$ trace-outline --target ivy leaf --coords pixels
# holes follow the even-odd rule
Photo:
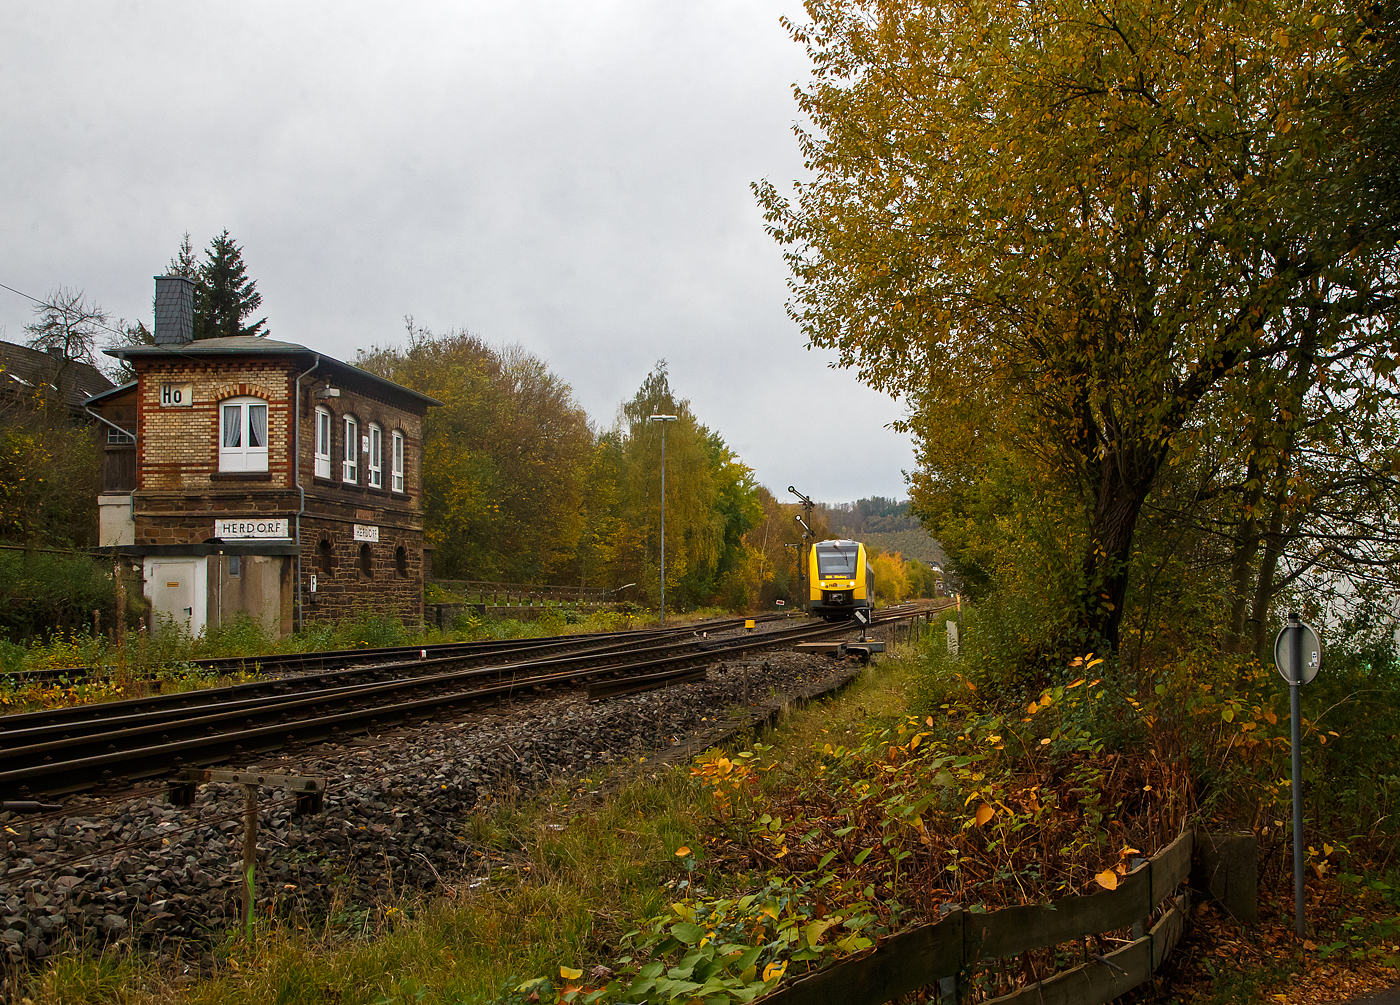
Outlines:
[[[671,926],[670,933],[677,941],[687,945],[694,945],[700,942],[706,935],[705,929],[691,922],[682,922]]]

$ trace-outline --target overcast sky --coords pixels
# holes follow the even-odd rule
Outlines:
[[[40,297],[59,285],[81,289],[116,316],[150,321],[152,286],[188,229],[197,249],[225,227],[242,245],[274,336],[352,360],[357,348],[403,342],[403,315],[437,331],[462,326],[492,343],[521,343],[566,380],[596,423],[606,426],[659,358],[669,360],[673,386],[780,497],[790,483],[827,502],[907,494],[902,472],[914,463],[908,439],[887,429],[901,405],[829,367],[830,353],[811,350],[784,311],[787,272],[747,186],[761,177],[784,183],[800,176],[791,86],[807,75],[805,55],[778,24],[780,15],[801,16],[798,0],[624,0],[419,3],[10,3],[0,43],[0,283]],[[0,289],[0,335],[22,342],[31,305]]]

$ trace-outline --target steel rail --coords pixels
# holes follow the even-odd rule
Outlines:
[[[287,709],[305,708],[317,703],[352,700],[360,696],[414,690],[480,678],[499,677],[547,667],[590,666],[601,660],[625,656],[641,659],[682,648],[701,656],[722,640],[698,642],[692,637],[666,639],[626,640],[580,652],[477,668],[358,683],[310,688],[296,692],[164,707],[121,715],[93,714],[85,719],[78,717],[0,732],[0,766],[9,760],[31,756],[47,756],[61,749],[77,749],[94,735],[118,737],[162,730],[187,733],[198,724],[205,725],[249,715],[264,718]],[[418,670],[435,665],[446,667],[459,662],[456,656],[384,666],[379,669],[389,671],[404,668]],[[74,711],[103,709],[104,705],[77,706]],[[627,664],[614,664],[608,669],[618,669]],[[188,692],[199,697],[209,692]]]
[[[0,793],[59,793],[91,788],[118,777],[124,781],[161,774],[188,764],[211,764],[273,750],[289,744],[341,739],[348,733],[379,731],[409,722],[415,717],[459,706],[492,701],[561,684],[573,684],[611,672],[623,671],[632,677],[650,677],[650,686],[665,686],[690,672],[686,665],[743,652],[787,644],[797,639],[852,631],[850,623],[835,625],[805,625],[752,637],[740,637],[702,650],[617,666],[567,669],[470,689],[342,711],[318,708],[332,703],[324,697],[310,697],[277,708],[278,714],[306,705],[309,717],[218,732],[215,723],[201,724],[216,731],[212,734],[55,760],[50,763],[30,763],[0,772]],[[877,623],[917,616],[929,607],[882,611]],[[87,738],[115,748],[115,734]],[[138,729],[125,738],[138,742],[151,730]],[[383,685],[386,696],[393,696],[393,685]],[[230,719],[239,713],[229,713],[218,718]],[[364,698],[367,691],[353,688]]]
[[[604,636],[646,637],[664,635],[686,630],[723,630],[743,623],[743,619],[725,618],[708,620],[675,627],[634,629],[603,633],[575,633],[557,636],[510,639],[495,639],[382,647],[374,647],[295,653],[203,658],[187,661],[192,665],[209,672],[226,673],[251,669],[266,673],[315,670],[415,654],[424,651],[439,655],[465,655],[478,652],[489,655],[520,650],[574,645]],[[110,676],[114,666],[112,665],[65,667],[34,671],[11,671],[0,676],[12,680],[52,680]],[[785,612],[758,615],[757,620],[764,621],[788,617]]]
[[[260,696],[272,697],[365,681],[378,682],[402,672],[414,673],[434,667],[454,666],[493,658],[491,651],[462,654],[446,654],[395,662],[366,663],[347,668],[297,676],[250,681],[226,686],[35,711],[0,716],[0,746],[13,746],[12,734],[49,726],[75,724],[91,720],[117,721],[128,716],[165,710],[190,709],[213,703],[230,703]],[[648,642],[668,638],[691,641],[697,633],[690,626],[663,631],[596,633],[572,637],[564,643],[548,642],[522,650],[542,653],[563,650],[562,655],[601,655],[633,649]],[[743,622],[732,620],[708,624],[707,631],[722,631]],[[500,655],[520,655],[521,647]],[[418,653],[423,647],[414,647],[407,652]],[[358,654],[369,650],[351,650]]]

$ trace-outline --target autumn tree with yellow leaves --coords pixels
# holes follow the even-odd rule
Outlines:
[[[620,599],[660,603],[660,429],[645,420],[658,412],[679,416],[666,431],[667,603],[682,608],[721,603],[742,608],[757,598],[748,588],[760,555],[744,537],[763,514],[752,470],[672,392],[664,360],[647,377],[611,429],[595,430],[567,385],[540,360],[517,347],[497,348],[462,330],[436,335],[409,321],[407,347],[379,348],[359,354],[358,366],[443,401],[425,418],[423,467],[425,536],[434,550],[434,571],[438,578],[511,581],[615,588],[632,581],[636,586]]]
[[[914,500],[950,553],[973,574],[1050,586],[1084,645],[1117,648],[1132,587],[1150,577],[1141,569],[1143,514],[1169,481],[1200,529],[1201,501],[1221,504],[1222,533],[1238,551],[1232,589],[1245,599],[1267,568],[1260,555],[1291,526],[1300,552],[1394,495],[1395,365],[1395,206],[1374,193],[1382,127],[1360,127],[1355,99],[1381,42],[1335,6],[1310,0],[1081,2],[928,4],[904,0],[808,0],[808,23],[789,26],[812,60],[813,78],[797,95],[811,126],[797,131],[810,174],[789,196],[768,182],[756,187],[773,235],[785,246],[793,277],[790,310],[814,345],[834,350],[871,385],[908,396],[921,459]],[[1317,520],[1314,501],[1341,496],[1327,519]]]

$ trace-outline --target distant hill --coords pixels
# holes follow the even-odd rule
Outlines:
[[[944,565],[946,559],[940,544],[924,530],[918,520],[909,514],[909,502],[879,497],[874,497],[845,504],[819,504],[813,516],[831,536],[859,540],[884,552],[899,552],[905,560],[915,559],[926,564]]]

